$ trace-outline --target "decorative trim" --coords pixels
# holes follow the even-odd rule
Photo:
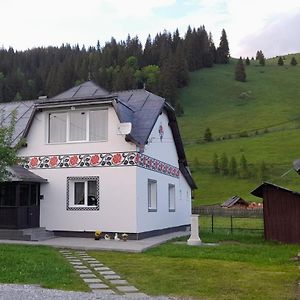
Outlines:
[[[101,153],[79,154],[52,155],[38,156],[22,157],[21,165],[28,169],[50,169],[73,168],[98,167],[113,167],[136,166],[140,167],[166,175],[173,177],[178,178],[180,173],[179,168],[143,154],[136,152],[111,152],[109,153]]]
[[[97,176],[86,176],[82,177],[67,177],[67,183],[66,198],[67,200],[66,205],[66,209],[70,211],[90,211],[99,210],[99,177]],[[73,181],[96,181],[97,187],[96,195],[97,201],[97,202],[96,206],[83,206],[85,207],[79,206],[70,206],[70,182]]]

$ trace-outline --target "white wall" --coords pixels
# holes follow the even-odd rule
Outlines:
[[[33,170],[36,174],[48,179],[49,183],[41,185],[41,194],[45,196],[41,203],[41,207],[40,226],[45,227],[49,230],[78,231],[93,231],[98,230],[112,232],[136,232],[136,191],[135,187],[136,173],[136,167],[99,167],[101,168],[56,169],[45,169]],[[68,176],[99,176],[99,189],[100,207],[99,211],[68,211],[66,208],[66,188]]]
[[[137,168],[137,224],[138,232],[142,232],[167,228],[190,224],[191,206],[191,190],[181,173],[179,178],[176,178],[140,168]],[[148,179],[157,180],[157,212],[148,211]],[[175,184],[175,212],[169,212],[168,187],[169,184]]]
[[[138,232],[142,232],[190,224],[191,206],[191,189],[182,174],[177,178],[140,168],[137,168],[137,198]],[[178,157],[171,129],[168,123],[168,116],[163,112],[159,117],[150,135],[148,145],[146,145],[144,154],[160,160],[178,168]],[[157,212],[148,212],[148,179],[152,179],[157,181]],[[169,212],[168,201],[168,184],[175,184],[175,212]],[[162,140],[160,140],[159,129],[161,124],[165,132]]]
[[[178,167],[178,157],[173,137],[170,126],[168,124],[168,118],[166,114],[162,113],[158,118],[156,123],[152,130],[148,140],[148,144],[145,147],[144,154],[160,160],[164,162],[168,163],[174,166]],[[164,135],[161,142],[159,134],[159,127],[161,124],[164,130]]]

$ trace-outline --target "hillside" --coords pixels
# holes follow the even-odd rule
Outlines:
[[[259,200],[248,193],[260,183],[261,179],[258,175],[260,166],[264,160],[268,170],[264,179],[293,189],[300,190],[300,177],[293,171],[282,177],[280,176],[292,168],[291,162],[300,157],[300,66],[289,66],[291,56],[285,56],[285,66],[277,66],[277,58],[267,60],[266,66],[262,67],[256,61],[251,61],[251,65],[246,67],[247,82],[243,83],[234,80],[235,59],[231,61],[229,65],[220,65],[192,73],[190,85],[181,91],[180,100],[184,109],[184,117],[178,118],[188,158],[199,188],[195,194],[194,205],[212,203],[219,203],[236,194],[241,195],[246,199]],[[245,156],[253,173],[250,179],[241,179],[236,176],[222,176],[213,172],[212,163],[214,152],[220,156],[224,152],[230,160],[233,155],[239,164],[241,156]],[[209,126],[215,141],[204,143],[203,139],[204,131]],[[295,57],[300,64],[300,53]]]

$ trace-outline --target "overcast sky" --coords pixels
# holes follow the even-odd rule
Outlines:
[[[11,45],[14,49],[21,50],[41,46],[59,46],[63,43],[78,44],[88,46],[96,46],[98,39],[102,46],[113,36],[118,40],[125,40],[128,33],[132,36],[138,35],[143,44],[148,34],[154,37],[156,33],[165,30],[173,32],[177,27],[182,35],[188,26],[197,27],[205,25],[207,32],[211,31],[216,45],[218,45],[222,29],[226,30],[232,57],[247,56],[255,56],[256,51],[261,49],[267,57],[289,53],[300,52],[300,40],[299,36],[300,20],[300,0],[178,0],[62,0],[45,1],[41,0],[1,0],[0,5],[1,15],[0,42],[6,49]]]

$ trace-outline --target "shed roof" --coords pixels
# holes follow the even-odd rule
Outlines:
[[[221,203],[221,207],[225,207],[229,208],[233,206],[238,203],[241,203],[246,205],[250,204],[239,196],[234,196],[230,198],[222,204]]]
[[[277,185],[269,182],[263,182],[262,184],[252,191],[251,190],[251,194],[260,198],[263,198],[263,192],[266,187],[274,187],[272,188],[283,190],[296,195],[300,196],[300,193],[296,191],[291,190]]]

